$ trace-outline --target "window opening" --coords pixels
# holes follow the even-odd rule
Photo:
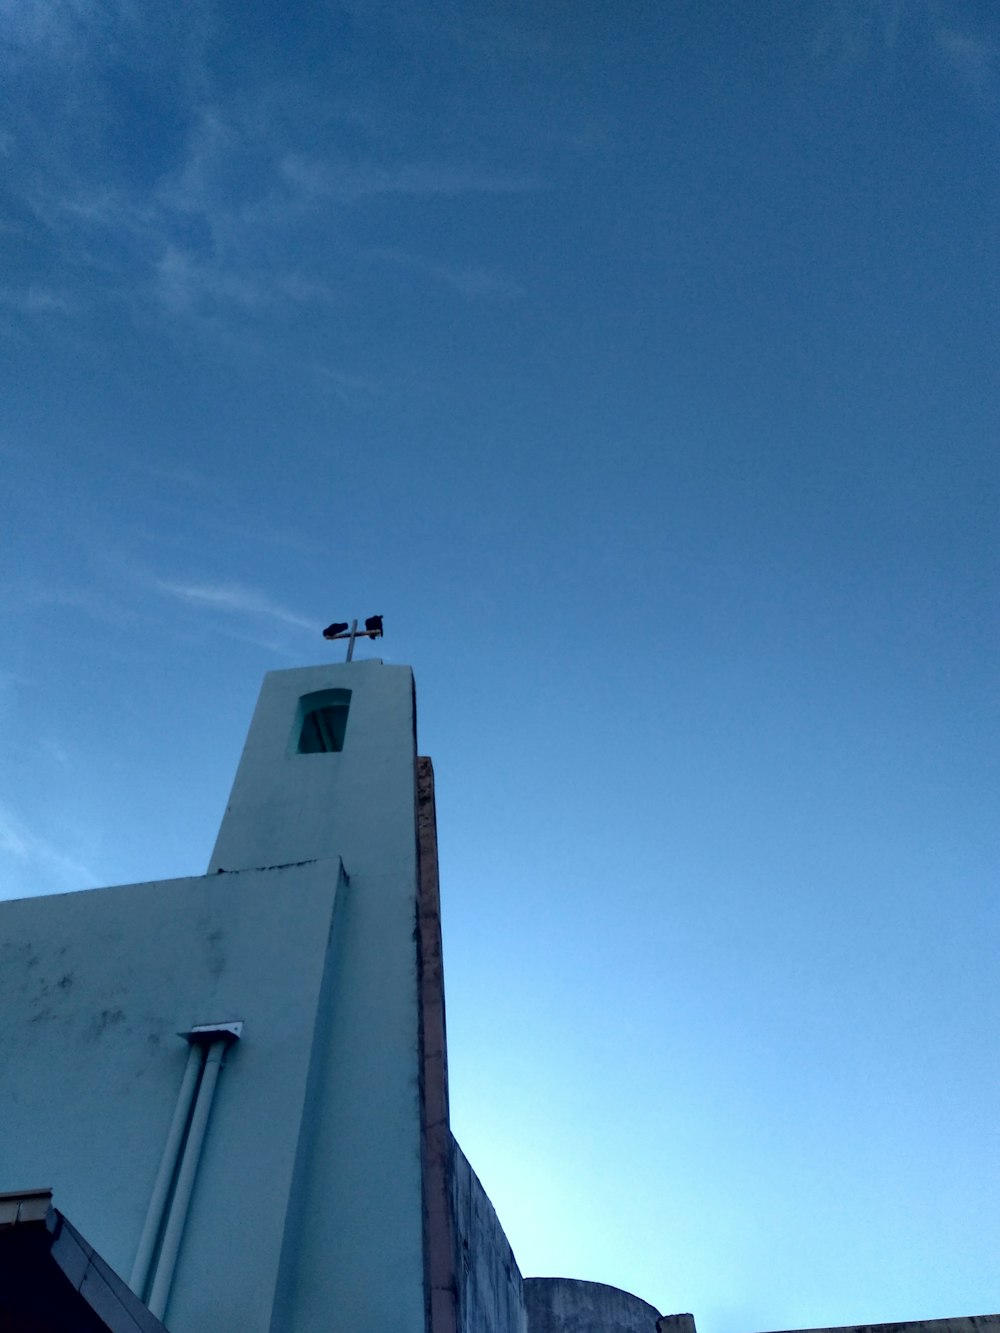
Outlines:
[[[301,754],[340,752],[343,747],[350,701],[350,690],[336,689],[317,692],[304,696],[300,701],[296,751]]]

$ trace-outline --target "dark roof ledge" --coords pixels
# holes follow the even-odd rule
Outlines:
[[[32,1333],[41,1327],[54,1333],[167,1333],[163,1326],[52,1203],[51,1190],[35,1190],[0,1194],[0,1326],[8,1333]]]

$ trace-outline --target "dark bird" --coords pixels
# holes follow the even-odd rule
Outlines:
[[[322,634],[325,639],[331,639],[340,634],[348,630],[349,627],[347,622],[338,622],[330,625],[323,630]]]
[[[367,617],[365,623],[365,630],[373,637],[379,637],[383,635],[383,617],[379,615]]]

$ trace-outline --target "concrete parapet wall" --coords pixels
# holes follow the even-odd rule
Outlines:
[[[458,1323],[459,1333],[527,1333],[528,1328],[522,1293],[523,1283],[515,1258],[488,1196],[457,1143],[453,1141],[451,1191],[457,1243]]]
[[[562,1278],[529,1278],[524,1281],[524,1296],[528,1317],[528,1333],[655,1333],[661,1316],[654,1307],[634,1295],[606,1284]]]
[[[782,1333],[1000,1333],[1000,1314],[978,1315],[918,1321],[847,1326],[836,1326],[820,1329],[782,1331]]]

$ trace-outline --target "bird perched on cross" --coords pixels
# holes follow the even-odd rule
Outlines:
[[[348,640],[348,647],[345,661],[350,662],[353,658],[353,653],[356,639],[360,637],[368,637],[372,639],[383,637],[383,615],[377,615],[366,618],[364,630],[359,630],[357,618],[351,622],[333,622],[321,632],[326,640]]]

